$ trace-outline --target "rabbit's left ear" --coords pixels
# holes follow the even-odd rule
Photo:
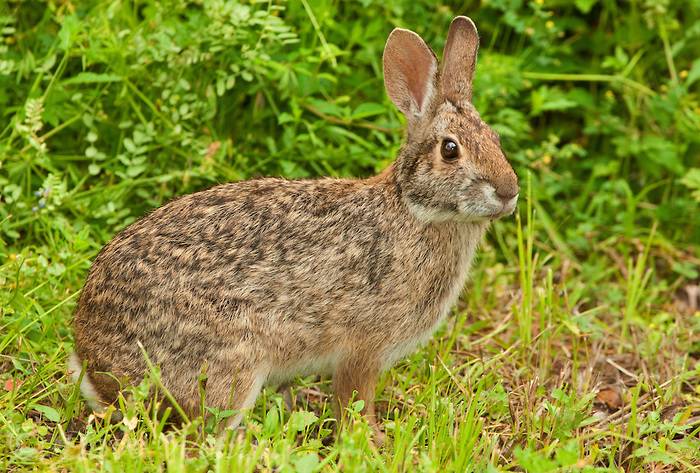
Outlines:
[[[387,93],[395,105],[410,121],[423,115],[426,111],[434,94],[437,71],[437,60],[433,52],[417,34],[409,30],[397,28],[393,30],[388,39],[385,48],[383,58],[384,80]]]
[[[479,43],[478,33],[475,25],[470,18],[463,16],[457,16],[452,22],[450,26],[443,56],[443,64],[440,84],[442,93],[447,99],[456,104],[464,100],[472,100],[472,85]]]

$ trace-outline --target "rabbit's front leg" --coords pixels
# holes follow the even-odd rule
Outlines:
[[[220,432],[224,435],[226,430],[235,430],[239,426],[245,411],[253,407],[267,377],[269,370],[262,368],[245,370],[238,367],[234,370],[235,376],[231,376],[232,368],[223,365],[219,370],[213,371],[210,375],[210,380],[207,384],[207,404],[220,410],[231,409],[238,411],[225,421]]]
[[[354,356],[340,362],[333,377],[333,386],[336,399],[335,406],[338,420],[342,423],[346,418],[346,410],[352,400],[364,400],[364,406],[362,412],[373,429],[375,444],[382,445],[384,441],[384,434],[378,422],[374,406],[375,389],[380,370],[380,363],[372,357]]]

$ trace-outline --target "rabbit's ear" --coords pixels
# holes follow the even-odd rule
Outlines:
[[[397,28],[392,31],[385,46],[383,58],[384,80],[386,89],[389,96],[398,109],[410,120],[421,116],[427,109],[434,94],[437,69],[437,60],[435,55],[418,34],[408,30]]]
[[[479,44],[478,32],[474,23],[470,18],[463,16],[457,16],[451,23],[444,51],[441,79],[441,92],[447,99],[456,104],[466,99],[472,101],[472,83]]]

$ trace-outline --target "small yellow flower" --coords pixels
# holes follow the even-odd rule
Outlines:
[[[614,99],[615,97],[615,96],[612,90],[608,89],[605,93],[605,96],[609,99]]]
[[[545,24],[545,25],[547,29],[551,29],[554,28],[555,24],[552,20],[548,20]]]
[[[545,165],[549,165],[551,163],[552,159],[551,155],[547,154],[545,154],[542,159],[542,160]]]
[[[13,253],[12,252],[9,256],[10,261],[15,261],[17,258],[17,254]]]
[[[687,78],[688,74],[688,71],[686,70],[682,70],[681,72],[680,70],[679,76],[682,80],[683,79]]]
[[[539,5],[543,5],[544,4],[544,0],[535,0],[535,3]]]

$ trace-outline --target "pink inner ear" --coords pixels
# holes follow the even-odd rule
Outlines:
[[[418,35],[410,31],[398,29],[392,32],[387,43],[384,54],[384,64],[385,82],[388,94],[399,109],[407,116],[423,112],[430,94],[437,68],[437,61],[434,54]]]
[[[424,104],[428,90],[429,82],[432,78],[434,70],[434,58],[429,54],[425,54],[425,51],[419,45],[413,44],[409,44],[406,56],[408,59],[407,63],[401,65],[405,67],[404,72],[407,79],[407,83],[410,93],[414,100],[419,110],[423,110]]]

